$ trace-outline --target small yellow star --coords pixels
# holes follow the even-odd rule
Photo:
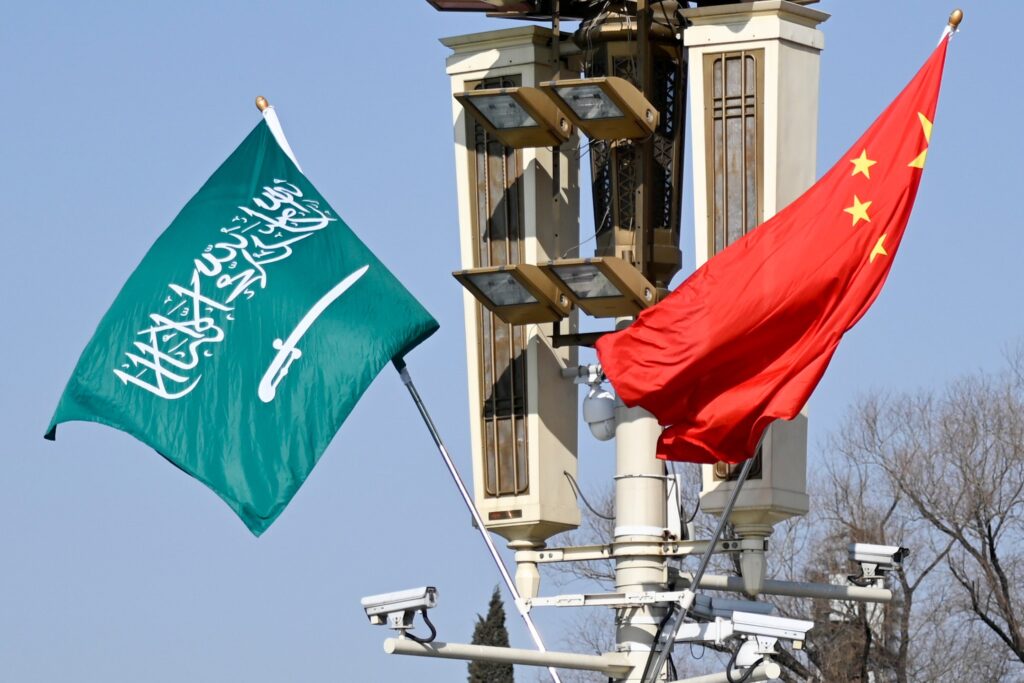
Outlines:
[[[877,161],[868,159],[866,149],[864,149],[859,158],[850,159],[850,163],[854,164],[854,168],[852,176],[862,173],[866,178],[870,179],[870,167],[876,164]]]
[[[869,258],[869,262],[873,262],[878,255],[886,256],[889,255],[884,246],[884,241],[888,234],[883,234],[878,240],[871,252]]]
[[[866,222],[870,222],[870,218],[867,211],[872,203],[871,201],[861,202],[855,194],[853,201],[855,203],[850,207],[844,209],[845,212],[849,213],[852,217],[852,226],[856,226],[859,221],[863,220]]]

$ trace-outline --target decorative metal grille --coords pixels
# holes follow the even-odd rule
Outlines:
[[[677,50],[671,47],[658,46],[652,52],[655,91],[651,95],[651,102],[660,112],[659,125],[652,137],[650,148],[654,162],[648,166],[652,176],[645,189],[641,187],[644,163],[644,140],[590,141],[592,191],[597,242],[595,252],[600,255],[616,255],[630,260],[660,286],[666,286],[680,266],[679,249],[682,174],[683,120],[685,108],[685,64],[680,63]],[[625,79],[640,87],[635,43],[620,40],[595,47],[586,62],[585,75],[589,77],[614,76]],[[642,217],[638,215],[639,200],[650,203],[650,225],[642,225]],[[638,253],[637,229],[645,230],[644,253]]]
[[[483,399],[482,422],[485,492],[488,497],[524,494],[529,490],[529,477],[527,451],[526,358],[527,342],[525,328],[504,323],[477,303],[480,346],[481,387]],[[478,267],[521,263],[524,233],[523,217],[522,162],[519,152],[490,137],[483,127],[467,116],[467,125],[471,126],[474,153],[471,158],[476,192],[474,235],[477,246],[476,263]],[[485,79],[476,88],[514,87],[520,85],[518,77]]]
[[[706,108],[706,130],[708,174],[708,223],[712,233],[711,240],[712,253],[718,252],[758,225],[763,219],[763,124],[762,103],[764,86],[763,66],[764,50],[757,50],[705,55],[705,89],[710,96]]]
[[[682,140],[676,141],[676,131],[681,121],[681,113],[685,110],[686,74],[673,59],[660,59],[655,61],[654,81],[657,86],[652,103],[661,114],[654,138],[655,173],[654,186],[659,191],[655,199],[653,216],[656,226],[675,230],[678,237],[680,206],[675,183],[681,182],[681,168],[678,180],[673,177],[681,158]]]

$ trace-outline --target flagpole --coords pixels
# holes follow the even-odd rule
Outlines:
[[[539,652],[547,652],[540,635],[514,582],[507,570],[461,477],[432,419],[413,382],[403,358],[395,358],[393,363],[422,417],[463,500],[470,512],[476,525],[505,584],[512,595],[518,611],[522,617]],[[553,667],[547,667],[554,683],[561,683],[559,676]]]

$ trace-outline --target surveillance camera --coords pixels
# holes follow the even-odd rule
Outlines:
[[[437,602],[437,589],[430,586],[370,596],[362,598],[361,603],[371,624],[381,625],[386,623],[393,629],[404,631],[412,627],[412,621],[416,611],[425,611],[436,606]]]
[[[735,634],[757,636],[803,642],[808,631],[814,626],[814,622],[780,617],[750,612],[735,611],[732,615],[732,620]]]
[[[583,402],[582,411],[584,420],[588,425],[592,433],[598,440],[605,441],[614,437],[615,431],[615,421],[614,412],[616,401],[614,394],[608,390],[601,387],[599,382],[591,383],[588,393]]]
[[[860,543],[853,543],[849,545],[849,559],[864,566],[873,564],[873,569],[882,572],[895,570],[899,568],[903,560],[909,553],[909,549],[899,546],[891,546]]]
[[[815,626],[813,622],[773,616],[762,613],[738,611],[733,611],[729,619],[717,616],[706,622],[683,623],[676,634],[676,642],[712,642],[719,645],[734,637],[740,637],[755,644],[751,647],[753,652],[767,655],[773,652],[776,641],[780,639],[793,641],[794,647],[800,649],[808,631]],[[768,605],[761,603],[753,603],[763,612]],[[729,602],[747,603],[750,601],[725,601]]]

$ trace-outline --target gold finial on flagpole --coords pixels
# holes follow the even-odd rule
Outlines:
[[[255,102],[257,109],[261,112],[265,111],[270,105],[268,101],[265,97],[261,96],[256,96]]]
[[[961,9],[957,8],[950,14],[948,22],[949,26],[953,29],[956,30],[962,21],[964,15]]]

